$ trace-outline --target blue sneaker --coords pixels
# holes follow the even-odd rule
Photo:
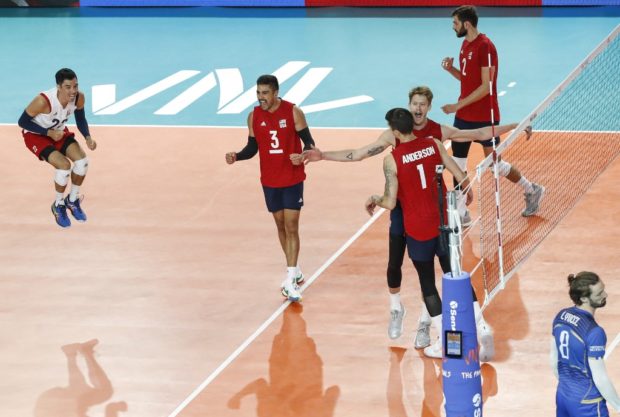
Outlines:
[[[58,225],[64,228],[70,227],[71,223],[69,218],[67,214],[65,205],[60,205],[56,206],[54,201],[51,206],[51,210],[53,214]]]
[[[80,222],[85,222],[87,219],[87,217],[83,210],[82,210],[80,205],[81,201],[79,198],[75,200],[77,201],[72,202],[70,201],[69,196],[67,196],[64,201],[66,206],[71,212],[71,213],[76,220]]]

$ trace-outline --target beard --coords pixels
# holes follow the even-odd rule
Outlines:
[[[461,27],[461,29],[457,31],[455,31],[456,33],[457,38],[461,38],[466,36],[467,34],[467,30],[463,27]]]
[[[590,300],[590,305],[594,308],[600,308],[605,306],[606,304],[606,299],[603,299],[597,302]]]

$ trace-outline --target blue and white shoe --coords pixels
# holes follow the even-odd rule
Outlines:
[[[292,302],[300,302],[302,298],[299,289],[298,285],[294,282],[295,278],[291,279],[287,278],[283,282],[281,286],[281,292],[283,296]]]
[[[305,280],[304,274],[300,271],[299,271],[295,278],[295,283],[299,286],[301,286]]]
[[[75,219],[80,222],[84,222],[87,220],[87,216],[81,208],[81,199],[79,198],[75,201],[71,203],[69,196],[67,196],[64,201],[67,208],[68,208]]]
[[[66,211],[66,208],[64,204],[60,204],[57,206],[54,201],[51,206],[51,210],[55,218],[56,223],[60,226],[64,228],[70,227],[71,223]]]

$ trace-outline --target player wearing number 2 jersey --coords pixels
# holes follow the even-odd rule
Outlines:
[[[607,296],[604,285],[597,274],[585,271],[568,277],[570,297],[576,305],[562,310],[555,317],[552,330],[551,363],[555,374],[559,380],[556,395],[556,417],[608,417],[607,402],[615,409],[620,411],[620,400],[606,373],[604,362],[606,339],[605,331],[595,322],[594,315],[596,309],[605,306]]]
[[[475,6],[460,6],[452,12],[453,28],[458,38],[464,38],[458,59],[459,69],[454,66],[452,57],[447,57],[442,60],[442,68],[459,81],[461,87],[458,102],[442,106],[442,110],[447,114],[455,113],[454,126],[460,129],[474,129],[499,124],[500,119],[497,94],[498,55],[495,47],[489,38],[477,30],[478,16]],[[497,165],[499,175],[506,177],[510,181],[523,187],[526,206],[521,214],[525,217],[533,216],[537,213],[545,191],[543,186],[529,181],[515,166],[500,158]],[[453,147],[453,157],[461,169],[466,170],[470,142],[460,143],[454,142]],[[478,141],[482,146],[485,157],[493,152],[493,139]],[[460,212],[463,224],[469,222],[469,213],[460,206]],[[495,137],[496,145],[499,145],[499,137]]]
[[[73,113],[79,131],[84,137],[88,148],[93,151],[96,147],[96,142],[91,138],[84,111],[85,99],[84,94],[78,90],[78,82],[75,72],[64,67],[55,74],[56,87],[52,89],[41,93],[35,97],[22,114],[18,122],[23,134],[25,145],[36,157],[47,162],[55,168],[55,180],[56,198],[51,207],[52,212],[58,225],[62,227],[69,227],[71,223],[66,211],[68,207],[74,218],[81,222],[86,221],[86,215],[81,208],[79,196],[79,191],[88,169],[88,158],[76,140],[73,133],[68,130],[65,124]],[[69,195],[63,196],[70,177],[72,185]]]
[[[303,275],[298,266],[298,259],[300,243],[298,228],[301,207],[303,206],[303,183],[306,178],[303,165],[294,165],[290,159],[290,154],[299,154],[302,150],[300,140],[304,142],[304,149],[311,149],[314,145],[303,111],[296,106],[278,97],[279,85],[277,78],[272,75],[261,75],[257,81],[257,96],[259,103],[249,115],[247,122],[249,131],[248,142],[242,151],[226,153],[226,160],[229,165],[240,160],[250,159],[259,152],[261,179],[268,211],[272,213],[277,226],[280,243],[286,257],[287,267],[286,277],[281,286],[282,294],[292,301],[301,301],[298,285],[303,281]]]

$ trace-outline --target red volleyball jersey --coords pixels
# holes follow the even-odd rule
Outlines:
[[[414,129],[413,133],[416,138],[435,138],[440,140],[444,139],[442,137],[441,125],[431,119],[427,119],[427,123],[423,128],[418,130]]]
[[[419,138],[402,144],[393,150],[392,154],[396,162],[398,183],[398,198],[403,210],[405,230],[407,235],[417,240],[423,241],[438,237],[440,222],[438,193],[435,169],[437,165],[444,165],[436,143],[433,139]],[[446,196],[446,187],[442,180],[443,195]]]
[[[264,110],[259,106],[255,107],[253,113],[253,131],[258,145],[259,153],[262,185],[275,188],[281,188],[291,186],[304,181],[306,177],[303,164],[296,166],[292,164],[289,156],[293,153],[302,153],[301,141],[296,131],[293,113],[293,104],[282,99],[279,107],[272,113]]]
[[[427,119],[427,123],[423,128],[418,130],[414,129],[412,133],[413,133],[416,138],[435,138],[440,140],[444,139],[442,137],[441,125],[430,119]],[[400,140],[397,138],[395,138],[395,148],[400,144]]]
[[[494,121],[498,122],[500,118],[498,103],[496,82],[498,74],[498,56],[495,46],[485,34],[480,34],[471,42],[464,40],[460,51],[459,62],[461,77],[461,91],[459,100],[465,98],[480,86],[482,82],[481,71],[482,68],[491,66],[495,67],[495,71],[491,73],[492,79],[492,90],[493,94],[491,98],[487,95],[479,100],[463,108],[459,109],[456,113],[456,117],[465,121],[476,122],[491,122],[491,103],[494,110]],[[489,53],[491,57],[491,63],[489,66]]]

